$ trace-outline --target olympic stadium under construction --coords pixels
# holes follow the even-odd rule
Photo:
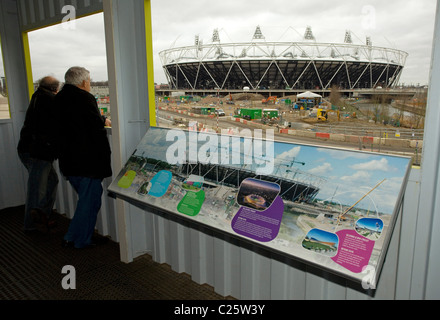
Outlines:
[[[235,191],[239,189],[242,182],[248,178],[254,178],[278,184],[280,187],[279,195],[283,200],[295,202],[309,202],[313,201],[319,192],[321,185],[326,182],[324,178],[296,169],[291,170],[292,174],[288,176],[270,175],[258,175],[253,171],[242,167],[204,163],[185,163],[178,166],[171,166],[162,161],[141,156],[132,155],[129,160],[127,169],[133,170],[140,175],[144,175],[143,170],[147,169],[148,171],[155,172],[162,170],[169,170],[173,173],[173,177],[182,182],[192,175],[200,176],[204,178],[203,184],[205,188],[216,188],[220,186],[228,187]]]
[[[390,48],[372,46],[371,38],[367,37],[365,44],[353,44],[350,30],[345,32],[344,43],[332,43],[316,42],[312,29],[307,27],[302,42],[267,42],[259,26],[257,26],[251,42],[233,43],[221,43],[218,29],[214,30],[211,43],[205,44],[196,36],[194,45],[169,49],[159,52],[160,59],[171,90],[265,90],[328,90],[335,86],[347,90],[381,88],[394,88],[398,83],[408,55],[406,52]]]
[[[187,163],[181,166],[181,174],[187,176],[194,173],[202,176],[209,181],[216,183],[216,187],[219,184],[238,189],[243,181],[248,178],[256,178],[266,181],[275,183],[280,186],[280,197],[287,201],[300,202],[310,202],[316,197],[319,191],[319,184],[323,182],[323,179],[316,176],[314,177],[308,173],[307,182],[271,175],[260,175],[256,176],[255,172],[241,168],[237,168],[229,166],[210,164],[204,164],[200,163],[194,164]],[[305,175],[306,173],[298,171],[297,170],[298,175]]]

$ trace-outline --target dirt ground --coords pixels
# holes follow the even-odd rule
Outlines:
[[[168,103],[160,102],[158,106],[165,105],[188,111],[194,106],[204,106],[211,105],[223,110],[227,116],[234,116],[239,108],[271,108],[278,109],[282,116],[282,120],[286,122],[299,123],[312,126],[323,125],[354,127],[385,128],[393,128],[393,125],[385,125],[381,123],[376,123],[362,114],[355,108],[347,105],[338,117],[336,113],[329,113],[328,121],[318,121],[317,116],[309,116],[312,110],[293,110],[279,99],[277,104],[272,103],[264,104],[261,102],[265,97],[260,94],[243,93],[239,93],[222,97],[208,96],[196,102],[184,103]],[[296,102],[296,95],[282,97],[282,99],[289,99]],[[328,107],[329,103],[324,102],[323,105]],[[233,104],[230,104],[231,97]]]

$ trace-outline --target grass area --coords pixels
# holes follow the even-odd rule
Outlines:
[[[318,250],[323,251],[321,250],[328,251],[335,251],[337,250],[333,247],[326,245],[322,243],[309,241],[310,240],[305,239],[302,243],[302,246],[306,249],[315,251]]]

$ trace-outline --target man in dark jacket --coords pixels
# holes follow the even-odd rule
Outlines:
[[[27,193],[26,198],[24,226],[24,231],[32,231],[37,229],[34,223],[42,223],[49,227],[50,218],[56,197],[56,190],[58,183],[58,177],[53,165],[53,161],[57,158],[56,137],[57,133],[56,128],[56,113],[54,99],[59,87],[59,80],[49,76],[41,79],[37,90],[33,95],[26,113],[24,124],[20,133],[20,139],[17,149],[20,159],[28,171]]]
[[[101,207],[101,197],[103,192],[102,183],[103,179],[112,175],[111,164],[111,151],[105,127],[106,121],[100,114],[95,97],[90,92],[90,72],[82,67],[72,67],[65,73],[65,84],[55,99],[56,105],[59,112],[59,126],[60,149],[59,164],[61,172],[67,179],[78,194],[78,200],[76,209],[68,231],[64,238],[62,245],[66,247],[71,246],[82,248],[93,245],[92,237],[96,223],[98,213]]]

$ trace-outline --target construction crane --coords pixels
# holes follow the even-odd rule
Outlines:
[[[360,198],[356,203],[351,206],[338,216],[338,217],[337,221],[336,226],[339,225],[340,220],[343,219],[346,214],[350,211],[359,203],[366,197],[383,183],[387,179],[384,179],[380,182],[373,188]]]
[[[297,158],[293,158],[290,162],[286,163],[279,163],[277,166],[277,171],[275,172],[275,176],[276,174],[277,176],[280,171],[280,167],[282,166],[286,167],[285,172],[286,176],[289,172],[290,173],[294,171],[292,169],[294,164],[296,163],[304,166],[305,164],[305,162],[294,160]]]

